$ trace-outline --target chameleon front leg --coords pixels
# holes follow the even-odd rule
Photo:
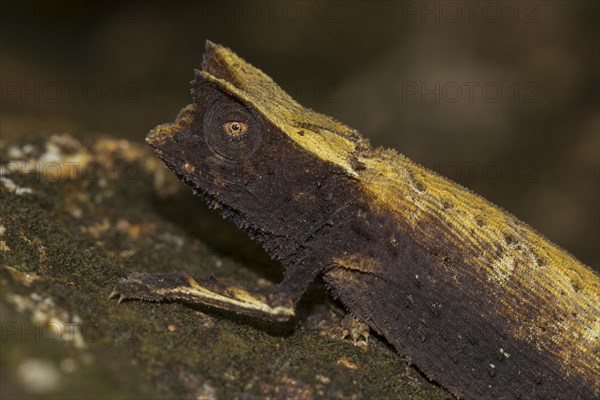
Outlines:
[[[134,273],[119,281],[109,298],[118,298],[119,303],[128,299],[136,299],[148,301],[158,301],[171,300],[194,304],[205,305],[245,315],[279,321],[286,321],[294,316],[296,304],[310,283],[314,280],[319,271],[316,267],[304,265],[292,267],[286,271],[286,276],[281,283],[269,289],[254,289],[233,285],[226,285],[213,278],[198,278],[182,273],[159,273],[155,274],[139,273]]]

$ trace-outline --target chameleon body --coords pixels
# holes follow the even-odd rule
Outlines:
[[[285,269],[284,281],[270,290],[228,285],[179,273],[153,274],[135,273],[118,283],[113,296],[160,301],[170,299],[202,304],[262,318],[283,321],[293,316],[296,303],[312,280],[322,276],[330,293],[404,355],[425,374],[462,399],[599,399],[600,395],[600,281],[596,273],[518,219],[470,191],[414,163],[394,151],[373,147],[356,131],[332,119],[300,106],[266,75],[225,48],[208,42],[202,71],[196,71],[192,89],[193,103],[182,109],[174,123],[157,126],[146,139],[166,165],[209,203],[260,243]]]

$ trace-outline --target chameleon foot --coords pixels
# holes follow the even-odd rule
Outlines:
[[[342,327],[342,340],[349,336],[351,337],[355,346],[364,347],[368,346],[368,339],[370,334],[370,330],[367,324],[356,319],[352,315],[347,315],[342,321],[341,325]],[[360,340],[361,336],[365,340]]]

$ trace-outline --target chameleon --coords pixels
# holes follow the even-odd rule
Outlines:
[[[600,279],[597,273],[517,218],[469,190],[421,166],[395,151],[373,146],[359,132],[330,117],[299,105],[268,76],[227,48],[207,41],[201,70],[195,70],[191,90],[193,102],[182,109],[173,123],[158,125],[145,139],[159,158],[200,197],[254,239],[284,268],[283,281],[269,288],[257,288],[174,272],[153,274],[135,272],[120,280],[109,297],[121,300],[174,301],[202,305],[249,317],[284,322],[294,317],[297,302],[314,279],[322,278],[329,293],[346,307],[350,314],[381,336],[431,380],[463,399],[600,399]]]

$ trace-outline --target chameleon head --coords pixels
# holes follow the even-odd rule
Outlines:
[[[202,71],[196,70],[192,89],[193,103],[182,109],[174,123],[161,125],[149,133],[146,140],[169,168],[207,199],[209,203],[238,219],[241,225],[265,225],[267,219],[273,221],[274,205],[286,204],[287,216],[293,210],[298,211],[317,200],[316,189],[333,170],[340,176],[355,177],[356,150],[362,139],[356,132],[329,117],[314,112],[299,105],[266,75],[240,58],[228,49],[208,42]],[[259,223],[248,218],[262,218]]]

